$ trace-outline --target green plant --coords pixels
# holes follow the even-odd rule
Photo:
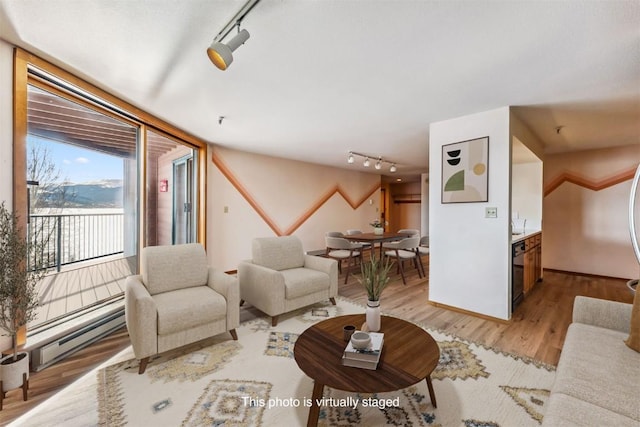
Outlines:
[[[45,239],[34,239],[37,243],[29,245],[19,226],[18,217],[7,209],[3,201],[0,205],[0,327],[6,335],[10,336],[12,341],[13,359],[17,361],[17,332],[29,322],[35,319],[38,302],[38,298],[36,286],[46,272],[41,263],[43,248],[46,243]]]
[[[382,292],[389,282],[390,281],[389,272],[392,266],[388,258],[384,263],[376,260],[375,256],[373,253],[369,262],[362,262],[361,267],[361,273],[362,277],[359,280],[367,292],[368,300],[373,301],[379,301]]]
[[[378,219],[374,219],[369,225],[375,228],[381,228],[383,227],[383,223]]]

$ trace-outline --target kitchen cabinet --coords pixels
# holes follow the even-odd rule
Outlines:
[[[542,245],[541,232],[528,233],[512,242],[512,312],[518,306],[523,299],[534,287],[537,282],[542,279]]]
[[[542,273],[541,252],[542,248],[541,241],[541,232],[532,236],[526,238],[525,243],[524,270],[523,290],[525,295],[533,289],[535,285],[542,277]]]

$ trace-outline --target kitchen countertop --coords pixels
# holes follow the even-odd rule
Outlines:
[[[541,229],[525,229],[523,233],[514,235],[512,235],[512,244],[515,243],[519,242],[523,240],[536,234],[541,233]]]

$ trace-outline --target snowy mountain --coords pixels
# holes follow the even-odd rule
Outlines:
[[[39,189],[40,194],[38,204],[40,208],[51,207],[80,208],[122,208],[123,204],[123,180],[110,179],[83,183],[72,183],[68,182],[52,185]]]

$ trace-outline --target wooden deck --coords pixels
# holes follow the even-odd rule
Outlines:
[[[87,262],[68,267],[60,272],[51,273],[44,277],[38,287],[38,294],[41,301],[36,320],[29,324],[29,329],[32,330],[44,325],[49,324],[70,314],[78,312],[107,300],[120,296],[124,291],[126,277],[133,274],[136,259],[133,257],[114,256],[97,261]]]

